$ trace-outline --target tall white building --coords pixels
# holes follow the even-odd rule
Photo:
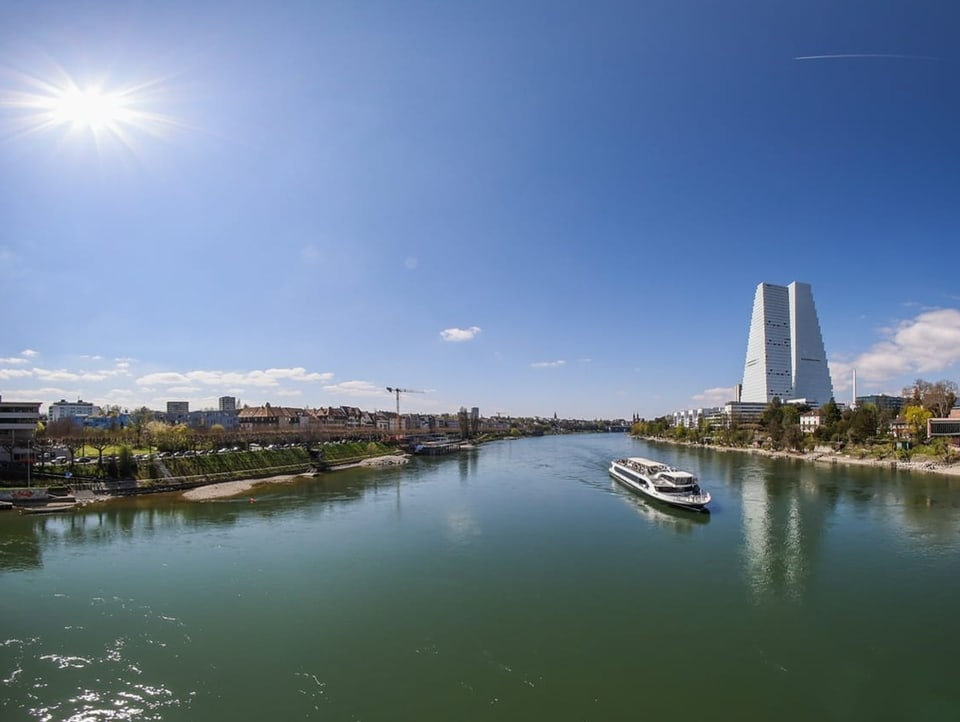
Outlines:
[[[783,401],[803,399],[815,406],[824,404],[834,396],[822,337],[810,284],[794,282],[785,287],[761,282],[756,289],[745,363],[742,390],[742,402],[767,403],[777,396]]]

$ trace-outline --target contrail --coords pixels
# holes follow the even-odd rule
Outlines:
[[[860,53],[858,54],[836,54],[801,56],[797,56],[792,59],[796,61],[815,60],[838,59],[856,59],[875,58],[898,59],[927,60],[937,60],[936,57],[930,56],[899,54],[869,53]]]

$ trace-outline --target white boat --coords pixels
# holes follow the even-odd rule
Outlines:
[[[679,470],[662,463],[639,457],[630,457],[612,461],[608,472],[613,478],[632,491],[650,498],[672,506],[699,511],[706,511],[706,507],[712,496],[700,487],[696,476],[688,472]]]

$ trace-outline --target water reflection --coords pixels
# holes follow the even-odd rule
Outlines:
[[[78,544],[110,546],[118,542],[149,539],[167,535],[171,529],[188,529],[204,527],[231,528],[246,521],[279,518],[292,514],[308,517],[315,517],[388,494],[396,499],[398,515],[400,506],[400,481],[405,485],[414,484],[423,471],[408,475],[397,469],[350,469],[289,483],[257,486],[252,493],[200,502],[186,500],[177,492],[105,500],[64,514],[23,516],[10,512],[0,519],[0,570],[19,570],[41,567],[44,550]]]
[[[960,480],[932,475],[922,475],[868,467],[820,466],[797,460],[755,460],[741,464],[739,477],[728,482],[732,492],[739,495],[742,516],[744,573],[755,601],[778,593],[797,600],[804,594],[811,578],[820,564],[819,554],[829,534],[859,542],[857,528],[869,522],[872,535],[884,530],[894,544],[905,550],[926,555],[955,553],[960,519]]]
[[[708,524],[711,517],[709,513],[696,512],[674,509],[648,501],[624,489],[614,481],[611,484],[611,488],[627,505],[650,523],[672,529],[678,533],[691,533],[695,528]]]
[[[766,468],[749,467],[740,486],[743,534],[743,554],[746,580],[755,600],[759,601],[772,594],[780,593],[797,600],[804,594],[808,578],[816,563],[831,507],[818,499],[819,487],[774,466]]]
[[[459,476],[461,484],[465,484],[471,477],[476,477],[478,468],[479,449],[475,448],[461,450],[458,454],[458,464]]]

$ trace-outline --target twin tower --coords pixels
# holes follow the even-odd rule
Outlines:
[[[833,397],[833,389],[820,328],[810,284],[794,282],[786,286],[761,283],[756,289],[743,378],[741,402],[766,403],[777,397],[784,401],[804,399],[813,406],[821,406]]]

